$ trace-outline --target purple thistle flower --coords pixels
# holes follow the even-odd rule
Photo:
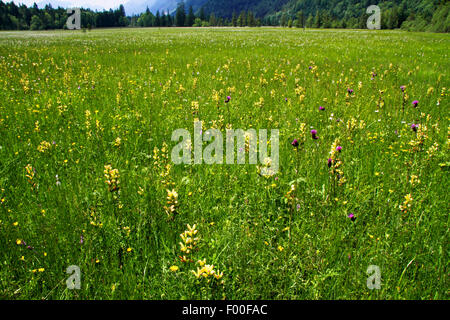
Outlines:
[[[225,101],[225,103],[228,103],[231,99],[230,95],[229,97],[228,95]]]
[[[328,166],[330,169],[332,165],[332,161],[333,161],[330,157],[328,160]]]
[[[356,219],[355,215],[352,213],[351,212],[348,216],[348,217],[351,221],[355,221]]]
[[[406,88],[407,87],[403,85],[401,86],[400,87],[401,91],[404,92]]]
[[[297,139],[294,139],[292,143],[291,143],[293,147],[297,148],[299,145],[299,143]]]
[[[313,130],[315,129],[311,130],[311,134],[313,139],[315,140],[318,139],[317,134],[317,130]]]
[[[353,94],[354,90],[349,88],[348,90],[347,88],[347,90],[349,94]]]
[[[287,96],[285,99],[286,103],[288,100]]]
[[[326,109],[322,106],[320,106],[319,109],[320,111],[324,111]]]
[[[411,128],[414,132],[417,132],[418,126],[419,125],[413,124],[412,123]]]
[[[341,152],[342,151],[342,147],[341,146],[337,146],[336,151]]]
[[[412,103],[413,107],[417,107],[419,103],[419,101],[418,100],[414,100]]]

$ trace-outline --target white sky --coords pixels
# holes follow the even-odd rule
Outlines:
[[[36,2],[40,8],[41,7],[49,2],[55,9],[59,5],[62,7],[80,7],[96,9],[102,8],[103,9],[117,8],[121,4],[125,4],[129,0],[13,0],[17,5],[22,3],[30,7]],[[7,0],[6,2],[12,2]]]

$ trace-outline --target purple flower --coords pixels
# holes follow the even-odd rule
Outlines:
[[[293,147],[297,148],[299,145],[299,143],[297,139],[294,139],[292,143],[291,143]]]
[[[80,237],[80,244],[83,244],[84,242],[84,238],[82,234]]]
[[[401,91],[404,92],[406,88],[407,87],[403,85],[401,86],[400,87]]]
[[[286,103],[288,100],[287,96],[285,99]]]
[[[419,125],[413,124],[412,123],[411,128],[414,132],[417,132],[418,126]]]
[[[230,95],[229,97],[228,95],[225,101],[225,103],[228,103],[231,99]]]
[[[313,139],[315,140],[318,139],[317,134],[317,130],[313,130],[315,129],[311,130],[311,134]]]
[[[419,102],[418,100],[414,100],[412,103],[413,107],[418,107],[416,106],[420,103]]]
[[[320,111],[324,111],[326,109],[322,106],[320,106],[319,109]]]
[[[348,217],[351,221],[355,221],[356,219],[355,215],[352,213],[351,212],[348,216]]]
[[[347,89],[347,90],[349,94],[353,94],[354,90],[353,92],[353,89],[349,89],[351,88]]]
[[[341,146],[337,146],[336,151],[341,152],[342,148]]]
[[[314,67],[311,66],[309,66],[309,70],[310,70]]]

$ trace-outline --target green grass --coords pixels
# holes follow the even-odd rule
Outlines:
[[[0,299],[448,299],[449,146],[449,35],[383,31],[295,30],[261,28],[245,29],[135,29],[97,30],[86,32],[0,32]],[[257,165],[217,165],[175,166],[170,161],[172,131],[182,127],[192,132],[194,119],[202,120],[205,128],[280,129],[280,172],[270,179],[259,175]],[[194,250],[186,256],[194,262],[182,262],[179,241],[188,224],[196,224],[198,240]],[[343,149],[338,155],[346,182],[339,186],[326,163],[333,143],[337,138]],[[192,272],[203,259],[224,274],[220,281],[210,277],[198,280]],[[81,268],[81,290],[66,289],[66,268],[72,264]],[[380,266],[382,283],[381,290],[369,290],[366,285],[368,265]],[[119,170],[120,180],[116,191],[105,182],[105,165]],[[167,189],[178,192],[176,214],[165,212]],[[413,199],[405,212],[399,208],[409,193]],[[306,141],[297,151],[290,145],[294,138]],[[199,101],[198,114],[193,114],[192,101]],[[317,129],[319,140],[311,139],[310,129]],[[410,127],[412,123],[421,125],[417,134]],[[405,84],[407,97],[403,98],[400,86]],[[419,100],[418,108],[412,107],[412,100]],[[213,98],[217,91],[219,107]],[[232,102],[223,103],[229,94]],[[347,218],[352,212],[357,220]],[[254,105],[264,98],[262,106]]]

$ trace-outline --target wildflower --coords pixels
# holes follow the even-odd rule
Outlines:
[[[121,138],[119,137],[117,137],[114,142],[114,146],[116,147],[120,147],[121,143]]]
[[[330,157],[328,160],[328,168],[331,168],[333,161]]]
[[[325,111],[325,108],[322,106],[320,106],[319,109],[319,111]]]
[[[401,91],[404,92],[405,92],[406,86],[402,85],[403,86],[400,86]]]
[[[104,168],[104,175],[106,179],[105,183],[108,184],[108,188],[110,192],[119,191],[120,186],[119,188],[120,179],[119,181],[120,175],[118,169],[113,169],[111,165],[105,165]]]
[[[337,152],[341,152],[342,151],[342,147],[341,146],[337,146],[336,149]]]
[[[412,204],[413,199],[411,194],[407,194],[404,198],[405,198],[405,201],[399,207],[402,212],[406,213],[410,208]]]
[[[348,94],[351,94],[349,95],[353,94],[354,90],[349,88],[350,89],[347,89]]]
[[[174,190],[166,190],[167,192],[167,204],[164,208],[168,216],[171,217],[177,213],[178,201],[178,193]]]
[[[419,125],[413,124],[412,123],[411,128],[414,132],[417,132],[418,126]]]
[[[169,267],[170,271],[175,272],[179,270],[179,267],[174,265],[175,266],[171,266],[170,269]]]
[[[126,252],[127,251],[129,254],[132,250],[132,248],[127,248]]]
[[[42,141],[38,147],[37,148],[38,151],[42,153],[43,153],[50,149],[52,145],[48,142],[46,141]]]
[[[352,213],[351,212],[348,216],[348,217],[351,221],[355,221],[356,219],[355,215]]]
[[[180,251],[184,254],[186,254],[184,256],[179,258],[184,262],[191,261],[191,259],[188,259],[186,255],[190,255],[197,245],[198,237],[196,237],[198,231],[195,224],[192,227],[188,224],[187,226],[188,230],[184,231],[180,236],[182,240],[183,241],[179,243],[180,245]]]
[[[228,96],[227,97],[225,101],[225,103],[226,103],[230,102],[231,98],[232,97]]]
[[[311,130],[311,134],[313,139],[315,140],[318,139],[317,134],[317,130]]]
[[[291,143],[293,147],[297,148],[299,145],[299,143],[297,139],[294,139],[292,143]]]
[[[419,103],[419,101],[418,100],[414,100],[412,103],[413,107],[417,107]]]

